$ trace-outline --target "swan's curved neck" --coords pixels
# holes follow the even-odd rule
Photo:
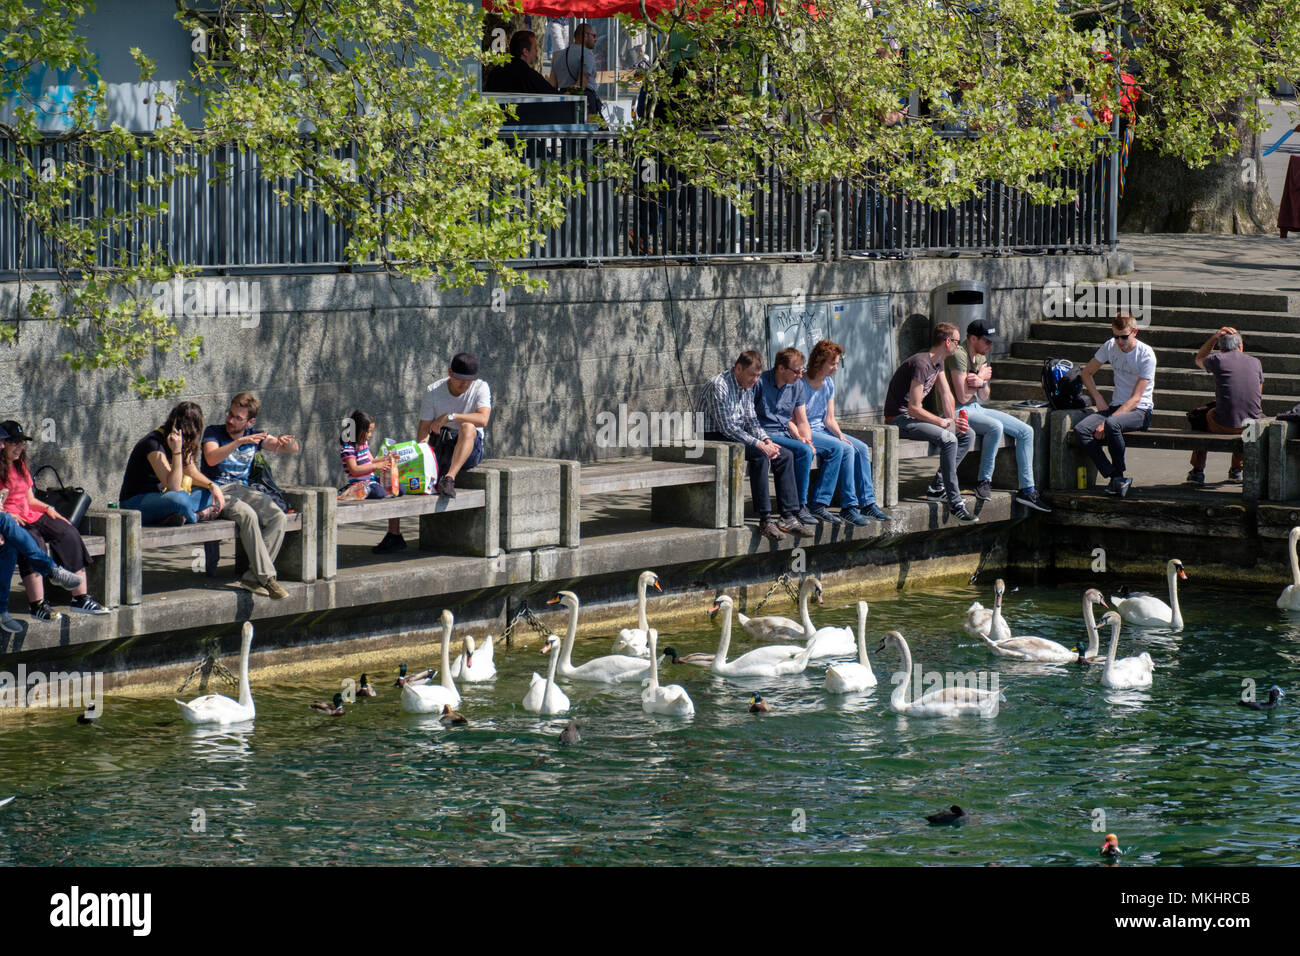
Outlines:
[[[729,648],[731,636],[733,608],[729,603],[723,606],[723,617],[722,628],[717,652],[715,656],[714,664],[725,664]]]
[[[1171,565],[1167,570],[1167,576],[1172,614],[1171,625],[1174,629],[1180,629],[1183,625],[1178,597],[1178,575],[1177,568]]]
[[[249,662],[252,636],[251,634],[243,638],[241,646],[241,651],[239,681],[239,704],[244,707],[250,706],[252,702],[251,691],[249,680]]]
[[[579,605],[576,599],[569,609],[568,627],[563,647],[563,665],[568,668],[573,668],[571,655],[575,644],[579,613]]]
[[[548,665],[547,679],[542,702],[543,708],[547,707],[553,690],[555,686],[555,677],[559,661],[560,653],[558,650],[553,648],[551,652],[551,658]]]
[[[449,652],[453,626],[450,622],[444,625],[441,647],[441,686],[454,692],[455,688],[451,675]]]
[[[992,610],[988,641],[996,643],[997,639],[995,636],[999,631],[998,622],[1002,620],[1002,595],[996,593]]]
[[[909,686],[911,682],[913,664],[909,646],[905,640],[900,638],[896,642],[901,656],[900,671],[903,675],[903,679],[897,685],[891,695],[891,703],[896,707],[904,707],[909,703],[908,696]]]
[[[869,666],[866,645],[866,613],[860,613],[858,623],[857,648],[858,646],[858,661],[860,665]]]
[[[647,635],[650,654],[650,682],[649,686],[652,690],[658,688],[659,684],[658,667],[657,642],[657,634],[650,632]]]
[[[1300,588],[1300,554],[1298,554],[1297,545],[1300,544],[1300,534],[1293,532],[1290,536],[1290,560],[1293,582],[1293,586]]]
[[[644,576],[639,580],[638,589],[638,627],[643,631],[649,631],[647,615],[647,591],[649,583],[649,579]]]
[[[1093,601],[1086,596],[1083,601],[1083,613],[1088,639],[1087,649],[1085,653],[1085,657],[1096,657],[1099,652],[1099,636],[1093,608]]]
[[[816,629],[810,617],[809,602],[814,586],[811,580],[806,580],[800,590],[799,601],[799,608],[801,616],[801,623],[805,632],[805,638],[811,638],[814,634]]]
[[[1120,625],[1116,622],[1112,621],[1111,628],[1111,637],[1107,657],[1107,665],[1108,667],[1114,663],[1116,658],[1118,638],[1120,631]]]

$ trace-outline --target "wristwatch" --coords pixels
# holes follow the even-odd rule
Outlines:
[[[455,413],[449,413],[448,418],[448,423],[450,424],[455,422]]]

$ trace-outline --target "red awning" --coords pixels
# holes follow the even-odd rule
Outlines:
[[[522,0],[522,12],[526,14],[562,17],[576,17],[593,19],[613,17],[618,14],[641,15],[641,4],[636,0]],[[677,0],[646,0],[645,7],[647,15],[652,19],[665,10],[671,10]],[[497,5],[490,0],[483,0],[483,8],[488,11],[497,11]],[[502,4],[502,8],[517,9],[512,5]]]

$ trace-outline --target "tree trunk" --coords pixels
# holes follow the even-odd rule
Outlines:
[[[1275,232],[1277,209],[1268,194],[1258,136],[1250,133],[1239,111],[1233,116],[1237,149],[1223,159],[1200,169],[1191,169],[1178,157],[1163,156],[1134,143],[1127,169],[1125,190],[1119,204],[1118,227],[1121,232],[1162,233],[1256,234]]]

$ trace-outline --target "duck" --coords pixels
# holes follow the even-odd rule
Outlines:
[[[451,705],[444,705],[440,718],[440,722],[445,726],[463,726],[469,723],[466,717],[462,714],[452,709]]]
[[[932,825],[963,825],[969,817],[962,808],[956,805],[951,805],[948,809],[926,816],[927,821]]]
[[[308,705],[312,710],[332,716],[339,716],[344,714],[345,710],[343,706],[343,693],[336,693],[333,698],[332,703],[328,702],[314,702]]]
[[[1011,631],[1004,618],[996,610],[1000,608],[1002,593],[998,590],[999,584],[1005,589],[1002,579],[997,579],[994,586],[994,607],[986,609],[978,602],[974,602],[967,610],[963,623],[963,630],[971,637],[983,639],[991,638],[996,641],[1006,640],[1012,636]]]
[[[1136,656],[1116,660],[1115,656],[1122,622],[1120,615],[1112,610],[1104,615],[1101,623],[1110,625],[1111,635],[1109,648],[1102,677],[1103,686],[1116,690],[1148,688],[1152,685],[1154,663],[1149,653],[1144,652]]]
[[[1051,640],[1034,636],[1016,636],[998,640],[987,637],[982,638],[985,643],[996,655],[1018,660],[1048,663],[1073,663],[1079,659],[1079,653]],[[1001,601],[1005,588],[1003,580],[999,578],[995,583],[994,623],[991,630],[997,630],[997,622],[1001,620]],[[1091,608],[1086,601],[1085,606]]]
[[[450,610],[443,610],[441,617],[443,628],[441,643],[441,680],[439,684],[426,683],[422,684],[412,683],[416,678],[409,678],[403,686],[400,701],[401,708],[404,712],[425,714],[429,713],[440,714],[445,706],[459,706],[461,697],[450,674],[449,650],[454,623],[454,618]]]
[[[789,642],[806,640],[808,629],[802,621],[807,617],[807,601],[814,591],[813,579],[806,577],[801,583],[798,594],[801,622],[782,616],[765,616],[751,618],[737,611],[736,618],[744,631],[756,640]]]
[[[1171,558],[1166,567],[1170,605],[1148,593],[1136,593],[1123,597],[1110,597],[1114,608],[1125,622],[1141,627],[1156,627],[1167,626],[1174,630],[1181,630],[1184,624],[1178,600],[1178,579],[1188,580],[1181,560]]]
[[[188,703],[176,699],[175,703],[179,706],[182,717],[191,724],[204,725],[212,724],[225,725],[254,720],[255,708],[249,683],[249,656],[254,632],[252,622],[244,621],[242,628],[242,636],[238,687],[239,701],[217,694],[210,694],[199,697]]]
[[[368,679],[368,674],[363,673],[360,678],[360,682],[356,692],[357,698],[368,697],[375,698],[379,696],[375,689]]]
[[[664,648],[662,656],[671,664],[687,664],[706,668],[711,666],[715,655],[710,653],[694,652],[682,656],[674,647],[669,646]]]
[[[612,647],[612,653],[644,658],[649,657],[648,644],[649,625],[646,612],[647,590],[652,583],[656,590],[663,591],[656,572],[646,570],[639,575],[637,588],[638,596],[638,627],[621,629]]]
[[[493,657],[493,636],[489,635],[481,646],[476,646],[472,637],[468,636],[464,639],[464,651],[456,657],[451,666],[451,674],[454,679],[469,682],[482,682],[494,679],[497,675]]]
[[[762,697],[761,693],[756,692],[749,700],[748,712],[753,713],[769,713],[773,709],[769,703]]]
[[[801,648],[797,657],[785,659],[774,659],[768,654],[773,648],[760,648],[742,655],[732,662],[726,660],[731,638],[733,609],[733,600],[725,593],[718,598],[713,610],[721,608],[723,612],[722,630],[718,650],[710,666],[713,673],[719,676],[732,678],[775,677],[800,673],[806,669],[812,648]]]
[[[1285,693],[1278,685],[1273,685],[1269,690],[1269,699],[1265,702],[1240,700],[1237,702],[1239,705],[1255,711],[1270,711],[1276,708],[1281,702],[1281,698],[1285,697]]]
[[[1300,541],[1300,526],[1295,526],[1290,531],[1288,539],[1288,549],[1293,582],[1285,588],[1275,603],[1278,608],[1289,610],[1300,610],[1300,555],[1297,551],[1297,546]]]
[[[92,714],[89,709],[76,717],[76,722],[80,725],[92,725],[96,724],[99,718],[99,713]]]
[[[436,672],[433,668],[427,668],[415,674],[408,675],[407,670],[407,666],[404,662],[399,665],[399,675],[393,686],[402,687],[409,683],[418,683],[430,681]]]
[[[650,675],[647,683],[641,693],[643,709],[646,713],[688,718],[694,716],[695,711],[693,703],[686,690],[680,685],[661,686],[658,680],[657,633],[651,628],[648,638],[650,658]]]
[[[877,681],[868,659],[866,645],[866,621],[868,613],[868,603],[860,600],[857,604],[858,622],[857,644],[858,660],[854,662],[843,662],[830,665],[827,669],[824,681],[824,688],[828,693],[845,694],[870,690],[876,687]]]
[[[895,712],[906,716],[929,717],[977,716],[987,718],[997,715],[999,701],[1006,700],[1000,691],[967,687],[935,688],[916,700],[909,700],[908,695],[912,677],[912,656],[907,643],[899,631],[889,631],[875,650],[880,653],[891,643],[898,649],[901,657],[900,677],[890,699],[890,706]]]
[[[549,600],[548,604],[558,603],[569,609],[568,624],[562,652],[558,653],[559,660],[557,670],[560,676],[570,679],[606,683],[619,683],[627,681],[641,681],[649,675],[650,661],[623,654],[611,654],[595,658],[575,667],[571,658],[578,626],[580,603],[575,593],[570,591],[561,591]]]
[[[559,736],[558,743],[561,746],[572,746],[580,743],[582,739],[578,723],[575,719],[570,719]]]
[[[1123,852],[1118,843],[1116,835],[1112,834],[1107,834],[1104,842],[1100,850],[1099,856],[1110,858],[1117,858],[1122,856]]]
[[[549,635],[541,652],[542,654],[552,654],[548,667],[548,674],[544,681],[535,671],[531,677],[530,686],[522,702],[522,706],[530,712],[547,715],[563,714],[569,710],[570,701],[566,694],[555,684],[555,676],[560,655],[560,639],[554,635]]]

